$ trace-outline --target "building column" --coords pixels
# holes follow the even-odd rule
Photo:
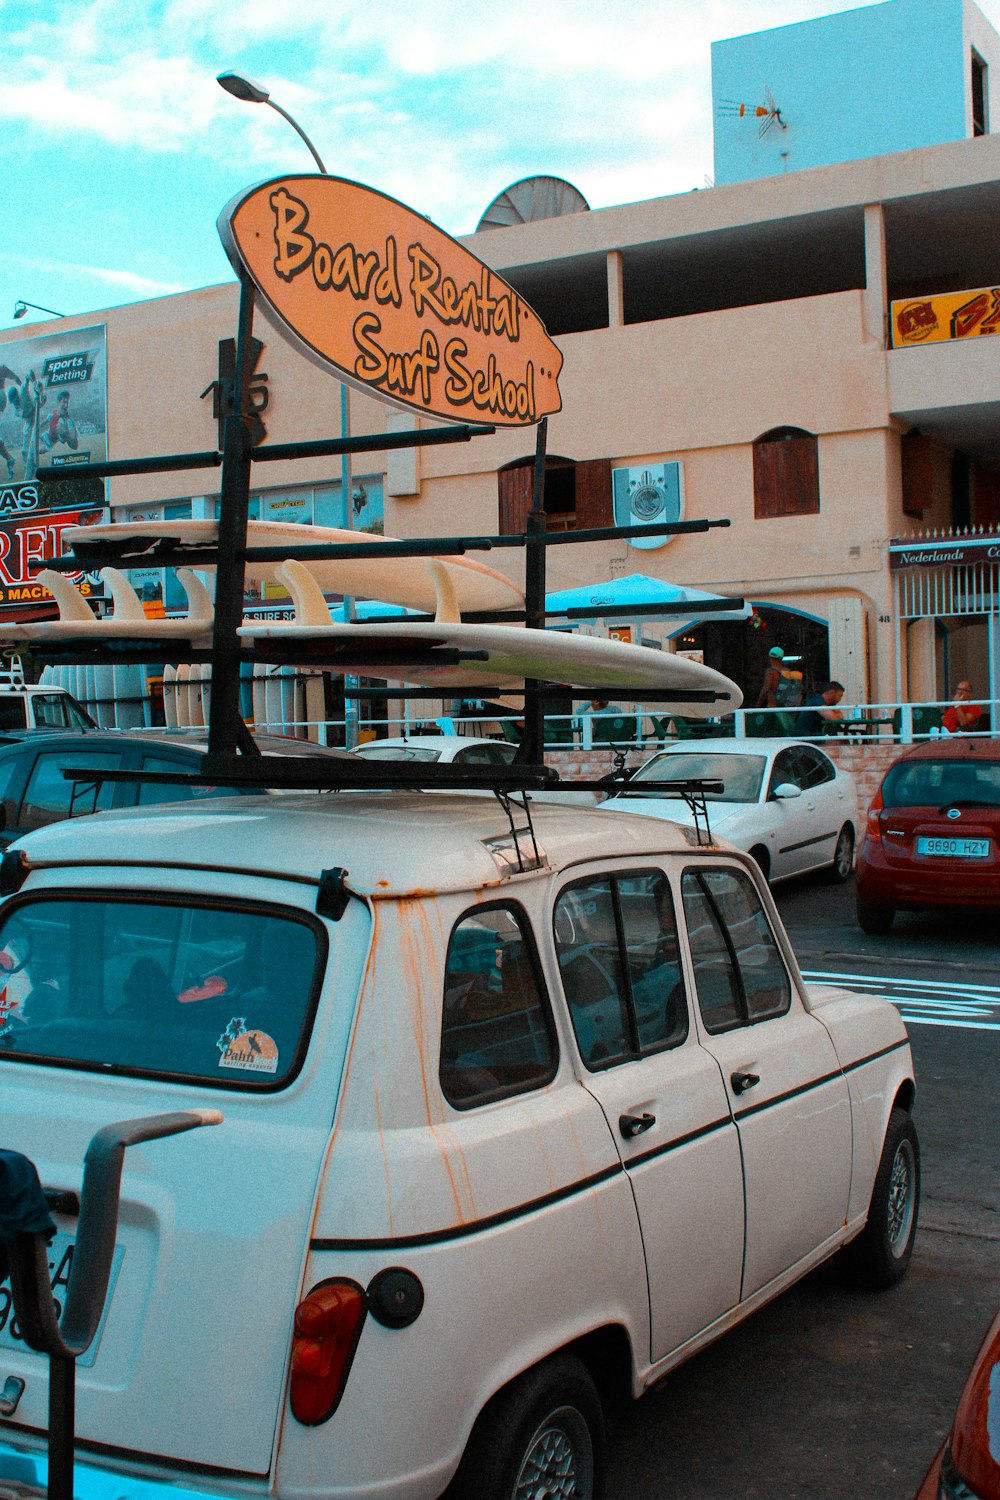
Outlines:
[[[608,251],[607,256],[608,318],[608,328],[623,327],[624,321],[623,255],[621,251]]]
[[[863,295],[863,326],[865,338],[874,340],[885,348],[887,341],[886,332],[888,324],[886,245],[884,211],[882,203],[866,204],[864,215],[866,285]]]

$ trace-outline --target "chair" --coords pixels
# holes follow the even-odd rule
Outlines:
[[[795,735],[794,725],[796,719],[792,713],[785,711],[780,711],[774,715],[774,729],[770,732],[790,737]]]
[[[510,743],[520,745],[522,738],[522,731],[515,720],[508,718],[501,718],[499,721],[501,733],[504,740]]]
[[[767,737],[772,735],[776,732],[775,715],[767,712],[751,711],[746,714],[746,736],[751,737]]]
[[[653,734],[658,747],[662,747],[667,739],[676,737],[671,727],[671,722],[669,718],[648,714],[653,730]]]
[[[933,730],[940,730],[942,726],[942,714],[939,708],[915,705],[911,708],[913,739],[930,737]],[[892,716],[892,731],[894,739],[899,740],[902,721],[902,709],[897,707]]]
[[[595,717],[593,723],[593,744],[634,744],[637,738],[637,722],[634,716],[607,716],[605,717]]]

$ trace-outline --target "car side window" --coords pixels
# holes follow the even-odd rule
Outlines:
[[[682,880],[682,894],[699,1007],[706,1030],[713,1034],[786,1014],[792,1001],[789,977],[758,895],[747,873],[731,867],[686,870]]]
[[[687,1034],[687,1012],[672,897],[667,879],[660,871],[591,878],[572,885],[559,894],[554,913],[555,942],[564,991],[581,1058],[592,1072],[681,1043]]]
[[[25,728],[26,723],[26,698],[22,695],[0,698],[0,732],[9,730]]]
[[[197,785],[189,782],[179,781],[170,783],[139,782],[138,787],[138,803],[143,806],[166,802],[174,802],[233,796],[246,792],[248,788],[219,785]],[[193,774],[198,768],[196,763],[168,756],[145,755],[140,767],[144,771],[178,773],[182,776]]]
[[[816,748],[802,745],[798,750],[800,769],[800,784],[804,790],[819,786],[836,778],[836,770],[831,760]]]
[[[494,764],[494,760],[489,746],[484,744],[464,747],[458,750],[454,757],[455,762],[464,764],[487,765]]]
[[[62,751],[39,754],[31,772],[21,808],[20,829],[26,832],[72,816],[80,816],[109,808],[113,805],[115,783],[95,779],[75,782],[65,779],[63,772],[66,766],[97,772],[118,769],[121,758],[118,752]]]
[[[773,763],[769,786],[769,796],[779,786],[785,784],[801,786],[801,781],[797,759],[794,750],[782,750],[775,758]]]
[[[440,1079],[445,1098],[457,1109],[464,1109],[543,1086],[555,1075],[558,1057],[554,1028],[525,914],[511,903],[474,908],[460,919],[450,937],[445,967]]]
[[[5,829],[9,830],[14,827],[17,811],[17,789],[25,767],[25,756],[13,754],[0,760],[0,804],[3,810],[3,822],[1,832]]]
[[[35,724],[39,726],[65,728],[69,726],[64,695],[59,694],[37,693],[31,696]]]

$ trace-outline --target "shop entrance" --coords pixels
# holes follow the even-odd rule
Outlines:
[[[827,622],[805,613],[768,604],[755,605],[751,619],[741,622],[705,621],[685,629],[672,638],[676,649],[683,651],[701,651],[706,664],[735,680],[743,689],[745,706],[755,706],[767,667],[769,651],[776,646],[782,647],[787,664],[794,670],[802,672],[803,696],[807,697],[830,678],[829,626]]]

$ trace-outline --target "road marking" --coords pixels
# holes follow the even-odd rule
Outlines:
[[[806,983],[832,983],[859,993],[878,994],[894,1003],[906,1022],[968,1029],[1000,1030],[1000,987],[970,982],[927,981],[829,971],[802,971]]]

